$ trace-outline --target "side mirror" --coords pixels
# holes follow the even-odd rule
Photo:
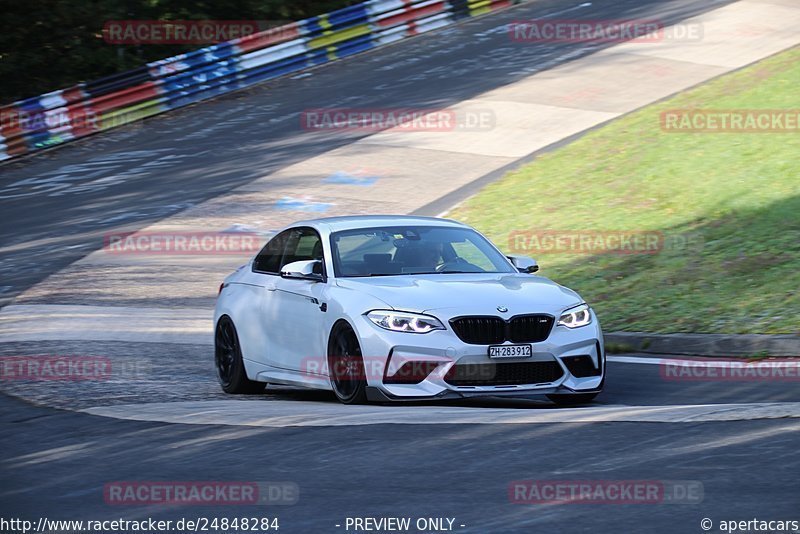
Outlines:
[[[517,269],[519,272],[531,274],[537,272],[539,269],[537,262],[532,258],[525,256],[509,255],[507,257]]]
[[[287,264],[282,268],[280,274],[282,278],[298,279],[314,281],[323,281],[322,268],[322,262],[319,260],[302,260]]]

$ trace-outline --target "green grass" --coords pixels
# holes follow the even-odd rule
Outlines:
[[[656,254],[544,253],[534,247],[520,252],[537,258],[541,274],[576,290],[595,308],[606,331],[761,333],[800,333],[800,133],[715,133],[663,132],[658,121],[662,111],[689,108],[712,109],[800,109],[800,48],[796,48],[619,119],[558,150],[548,153],[491,185],[450,213],[451,217],[473,225],[510,253],[509,235],[515,231],[661,231],[670,245]],[[680,246],[682,236],[692,237],[689,246]]]

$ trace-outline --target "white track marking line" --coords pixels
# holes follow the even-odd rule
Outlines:
[[[513,409],[503,408],[444,406],[342,406],[334,402],[292,401],[264,399],[243,401],[235,400],[137,404],[99,407],[80,410],[88,414],[121,419],[186,424],[204,424],[267,427],[310,426],[340,426],[386,424],[537,424],[560,423],[639,422],[684,423],[707,421],[728,421],[783,418],[800,418],[800,402],[655,406],[592,406],[581,408],[552,408],[544,405]]]
[[[208,344],[212,342],[213,327],[212,323],[213,311],[209,309],[189,308],[148,308],[78,305],[9,305],[0,310],[0,342],[73,341],[98,341],[200,344]]]
[[[763,364],[769,361],[769,365],[775,367],[796,368],[800,367],[800,360],[792,358],[749,361],[743,358],[718,358],[698,357],[697,359],[687,358],[679,358],[671,357],[665,358],[656,356],[652,357],[616,356],[607,356],[607,362],[618,363],[656,365],[666,366],[667,365],[694,365],[701,366],[705,368],[729,368],[733,365],[750,365]]]

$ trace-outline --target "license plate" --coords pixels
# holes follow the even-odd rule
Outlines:
[[[488,351],[488,356],[491,358],[509,358],[528,357],[532,357],[532,346],[528,343],[523,345],[499,345],[489,346]]]

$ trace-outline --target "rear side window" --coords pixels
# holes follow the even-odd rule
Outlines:
[[[255,258],[253,266],[253,270],[259,272],[275,274],[279,274],[279,270],[281,266],[281,261],[287,241],[290,236],[291,230],[287,230],[274,237],[266,244]]]

